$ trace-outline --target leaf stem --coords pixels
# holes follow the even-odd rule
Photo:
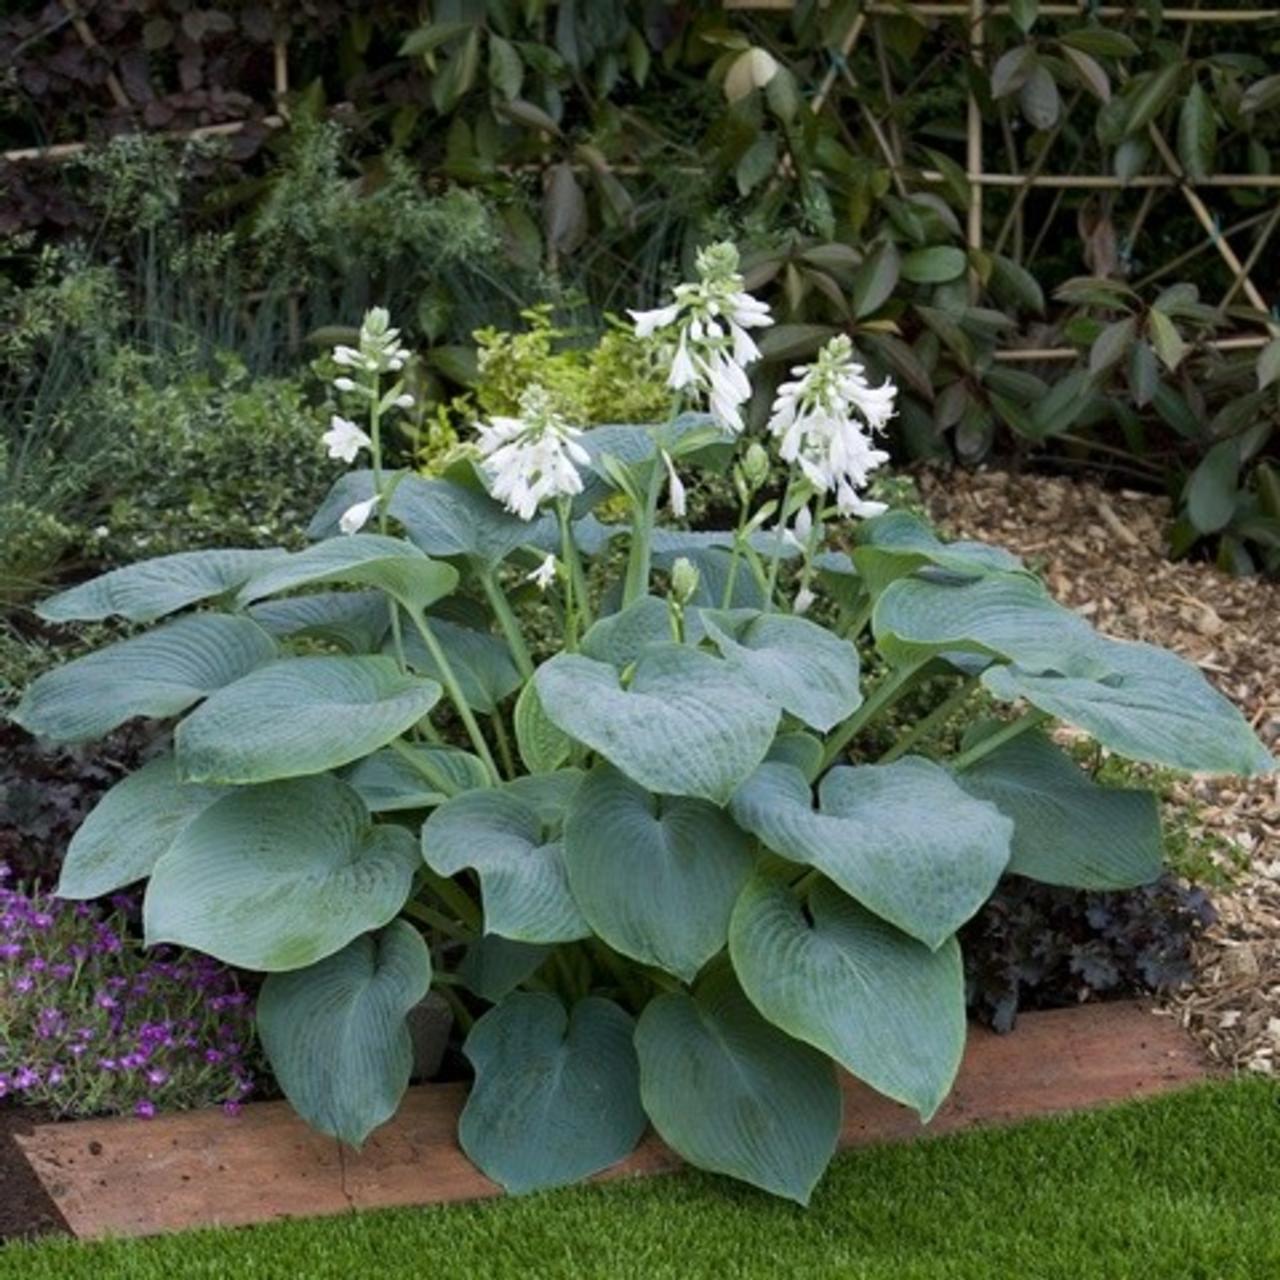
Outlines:
[[[624,589],[623,607],[626,607],[648,593],[651,573],[651,535],[656,516],[658,500],[661,489],[663,470],[659,447],[655,440],[652,468],[643,508],[637,508],[633,514],[631,536]]]
[[[1008,722],[1000,729],[985,737],[968,750],[953,759],[950,763],[953,770],[963,770],[1011,740],[1051,719],[1049,713],[1036,709],[1031,709],[1015,720]]]
[[[482,566],[477,562],[477,572],[486,596],[511,651],[513,659],[524,680],[528,680],[533,674],[534,666],[517,617],[493,569],[487,566]]]
[[[774,548],[764,593],[764,613],[772,612],[783,547],[785,543],[786,525],[788,517],[788,508],[795,481],[795,472],[794,467],[789,473],[778,515]]]
[[[829,767],[867,723],[887,709],[910,688],[931,659],[932,655],[903,665],[883,677],[871,694],[853,714],[833,731],[824,753],[822,768]]]
[[[404,914],[456,940],[469,941],[474,937],[471,931],[440,911],[410,898],[402,908]]]
[[[453,912],[455,916],[475,934],[480,934],[483,930],[483,917],[482,912],[465,888],[452,879],[438,874],[429,867],[423,867],[422,882]]]
[[[899,758],[919,742],[943,726],[971,695],[978,683],[977,675],[965,678],[952,693],[912,727],[901,735],[884,755],[879,758],[878,763],[888,763]]]
[[[512,752],[511,745],[504,721],[504,716],[500,707],[495,707],[490,717],[502,764],[506,777],[510,779],[515,777],[517,772]]]

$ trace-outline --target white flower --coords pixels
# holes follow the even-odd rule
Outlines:
[[[588,465],[591,457],[578,442],[581,431],[568,425],[554,410],[545,389],[535,384],[527,388],[520,398],[520,417],[495,417],[487,424],[477,424],[484,470],[490,481],[491,494],[522,519],[531,520],[544,500],[572,496],[582,491],[583,483],[576,465]]]
[[[363,367],[363,359],[359,352],[348,346],[340,344],[335,346],[332,355],[334,362],[340,366],[347,367]]]
[[[888,453],[874,446],[870,433],[882,430],[893,414],[897,387],[888,379],[879,388],[868,385],[863,367],[853,360],[851,341],[842,334],[828,342],[812,365],[791,370],[798,380],[780,385],[772,409],[768,430],[781,441],[778,452],[785,461],[798,465],[808,481],[820,492],[835,492],[838,509],[845,514],[867,516],[885,511],[883,504],[867,502],[858,496],[874,470],[888,460]]]
[[[675,468],[672,457],[666,450],[662,450],[661,455],[666,467],[668,474],[669,501],[672,514],[677,518],[684,518],[687,510],[686,489]]]
[[[339,522],[339,528],[344,535],[351,535],[356,533],[367,523],[378,503],[379,497],[375,494],[372,498],[355,504],[348,508],[341,516]]]
[[[548,554],[538,567],[526,576],[526,580],[535,583],[540,591],[544,592],[555,583],[557,572],[557,563],[554,555]]]
[[[403,368],[408,358],[408,351],[399,341],[400,330],[390,327],[388,312],[383,308],[373,308],[366,312],[361,325],[357,348],[339,344],[334,347],[331,357],[338,366],[376,375],[385,372],[397,372]],[[340,377],[334,381],[339,390],[348,391],[355,389],[355,384],[350,378]]]
[[[327,446],[329,458],[340,459],[349,464],[354,462],[360,449],[370,447],[372,443],[369,436],[352,421],[334,413],[331,418],[330,429],[321,435],[322,442]]]
[[[334,385],[337,390],[344,392],[350,392],[356,390],[356,383],[349,377],[341,376],[334,379]]]
[[[802,615],[808,612],[816,598],[814,593],[807,587],[802,587],[797,592],[793,602],[793,612],[798,615]]]
[[[706,393],[713,419],[738,435],[745,426],[739,407],[751,397],[751,386],[744,369],[760,358],[759,349],[747,330],[773,324],[768,306],[745,291],[738,269],[738,252],[731,243],[719,243],[702,250],[696,258],[700,281],[676,286],[674,303],[651,311],[631,311],[637,337],[669,336],[674,342],[668,385],[674,389]]]
[[[413,395],[407,392],[399,395],[394,399],[393,403],[395,407],[406,410],[413,407],[415,401]]]

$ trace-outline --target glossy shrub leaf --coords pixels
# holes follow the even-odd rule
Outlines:
[[[730,946],[734,968],[746,994],[764,1017],[790,1035],[821,1050],[881,1093],[914,1108],[927,1122],[951,1089],[963,1053],[966,1026],[964,977],[959,946],[953,936],[935,951],[870,913],[826,880],[818,880],[804,902],[784,884],[759,876],[746,887],[732,915]]]
[[[200,699],[242,677],[278,656],[276,642],[249,619],[216,614],[200,614],[175,620],[148,633],[118,642],[43,674],[30,685],[12,718],[34,735],[62,741],[78,741],[100,737],[133,717],[174,717]]]
[[[242,605],[305,586],[341,583],[382,589],[411,609],[423,609],[454,590],[458,581],[458,571],[451,566],[431,559],[415,546],[403,540],[375,534],[360,533],[328,539],[291,555],[250,578],[238,594]]]
[[[1017,665],[991,667],[982,675],[983,683],[995,696],[1008,700],[1021,697],[1037,707],[1088,732],[1103,745],[1128,758],[1179,769],[1246,776],[1269,774],[1276,763],[1238,710],[1209,684],[1198,668],[1164,650],[1146,644],[1095,637],[1090,666],[1096,674],[1032,673]]]
[[[442,876],[453,876],[468,866],[478,873],[482,891],[485,931],[518,941],[541,943],[569,941],[589,935],[590,929],[569,890],[559,821],[551,810],[540,812],[534,797],[510,784],[500,789],[487,788],[461,794],[434,811],[422,828],[422,853],[429,867]],[[566,770],[563,779],[575,788],[581,775]]]
[[[1195,81],[1184,98],[1179,115],[1177,141],[1178,158],[1187,174],[1194,179],[1203,179],[1213,171],[1216,147],[1216,121],[1212,99],[1199,83]]]
[[[112,570],[44,601],[36,610],[43,619],[54,622],[99,620],[114,616],[137,622],[148,622],[188,606],[235,591],[255,573],[286,556],[286,551],[231,548],[175,553]]]
[[[564,854],[572,893],[590,927],[614,949],[642,963],[657,966],[688,981],[725,945],[732,906],[752,869],[751,841],[722,810],[700,799],[654,796],[606,763],[592,769],[573,798],[564,830]]]
[[[1187,517],[1200,533],[1207,534],[1223,529],[1235,515],[1239,498],[1240,453],[1236,440],[1225,440],[1212,446],[1194,470],[1186,487],[1185,498]]]
[[[405,743],[394,749],[379,750],[357,762],[344,777],[362,798],[371,812],[391,812],[435,807],[459,792],[489,785],[489,775],[484,763],[475,755],[452,746]]]
[[[1068,756],[1039,733],[1023,733],[956,774],[956,780],[967,793],[992,803],[1014,822],[1012,856],[1007,870],[1046,883],[1093,890],[1126,889],[1149,883],[1159,876],[1164,861],[1158,799],[1148,791],[1099,786]]]
[[[768,614],[747,610],[701,610],[700,621],[729,667],[741,674],[742,680],[801,721],[824,733],[849,716],[862,702],[859,659],[855,645],[805,618],[790,615]]]
[[[437,682],[403,674],[392,658],[376,656],[316,656],[283,659],[260,668],[214,695],[180,724],[175,734],[175,751],[182,776],[189,781],[252,783],[322,772],[357,760],[398,737],[429,712],[442,694]]]
[[[889,583],[930,564],[960,577],[974,577],[996,572],[1017,572],[1022,569],[1021,560],[1004,549],[970,541],[942,542],[927,523],[907,512],[890,512],[859,524],[857,532],[858,544],[851,554],[858,574],[873,597],[879,595]]]
[[[490,632],[478,630],[442,618],[430,617],[429,626],[457,680],[463,696],[471,709],[492,715],[500,702],[521,686],[521,677],[505,641]],[[442,672],[417,632],[411,629],[404,634],[403,643],[408,663],[416,670],[437,680],[441,680]]]
[[[266,600],[249,607],[249,616],[272,635],[302,639],[313,639],[339,646],[349,652],[361,653],[378,650],[391,625],[391,603],[381,591],[358,591],[354,592],[322,592],[276,600]]]
[[[516,992],[476,1021],[463,1048],[477,1076],[459,1121],[459,1142],[470,1159],[489,1177],[514,1194],[576,1182],[614,1164],[632,1151],[645,1128],[645,1117],[640,1100],[633,1019],[613,1002],[596,996],[580,1000],[568,1014],[559,1000],[547,994]]]
[[[422,936],[407,922],[397,919],[376,935],[362,934],[336,953],[304,969],[269,975],[255,1005],[258,1031],[274,1075],[294,1109],[313,1128],[358,1148],[372,1131],[393,1116],[408,1085],[413,1068],[413,1049],[405,1015],[428,993],[432,972],[430,955]]]
[[[536,672],[539,696],[548,715],[564,732],[593,749],[647,789],[663,794],[696,796],[723,804],[766,754],[778,723],[778,710],[738,677],[723,661],[688,647],[655,644],[640,654],[629,685],[623,688],[614,666],[575,654],[559,654]]]
[[[522,762],[531,773],[550,773],[568,762],[573,746],[572,740],[550,720],[541,703],[535,681],[530,680],[523,688],[516,702],[513,714],[513,725]]]
[[[154,868],[143,905],[147,945],[168,942],[195,948],[239,967],[270,972],[300,969],[336,952],[361,933],[388,924],[407,899],[418,860],[416,844],[409,832],[394,825],[373,825],[360,796],[335,777],[318,776],[235,790],[214,802],[186,826]]]
[[[552,951],[551,946],[514,941],[495,934],[484,934],[469,945],[458,967],[458,976],[471,992],[491,1003],[497,1003],[537,971]]]
[[[901,257],[900,272],[903,279],[920,284],[936,284],[958,279],[967,270],[967,260],[963,251],[955,247],[938,245],[914,250]]]
[[[222,788],[180,784],[173,758],[166,756],[148,763],[119,782],[102,796],[71,839],[60,872],[56,894],[63,898],[92,900],[147,877],[185,826],[226,791]]]
[[[744,1181],[805,1205],[834,1152],[841,1121],[841,1095],[832,1064],[813,1048],[792,1039],[763,1018],[748,1000],[725,965],[709,971],[692,994],[661,994],[645,1008],[637,1024],[635,1041],[640,1063],[640,1087],[644,1108],[662,1139],[692,1165]]]
[[[1010,858],[1013,823],[992,805],[969,797],[943,768],[919,757],[908,757],[889,764],[833,768],[823,777],[815,810],[808,782],[798,770],[786,764],[764,764],[734,796],[730,807],[735,820],[776,853],[816,868],[866,907],[932,948],[942,945],[987,900]]]

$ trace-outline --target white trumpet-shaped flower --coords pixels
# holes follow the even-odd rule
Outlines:
[[[534,570],[526,576],[526,580],[535,584],[540,592],[544,592],[555,583],[557,575],[557,562],[554,555],[548,554]]]
[[[803,615],[809,611],[816,599],[814,592],[807,587],[801,587],[795,595],[793,603],[793,612],[797,615]]]
[[[360,329],[357,348],[338,343],[332,350],[332,360],[342,368],[367,373],[399,372],[405,366],[409,352],[399,341],[400,331],[390,326],[389,314],[385,308],[373,308],[365,313]],[[345,375],[335,379],[335,386],[342,391],[353,391],[357,384]]]
[[[526,389],[520,399],[520,417],[493,417],[489,423],[476,424],[480,435],[479,447],[493,496],[523,520],[532,520],[544,500],[577,495],[584,486],[577,468],[591,462],[587,452],[578,441],[582,431],[568,425],[552,406],[545,389],[535,384]]]
[[[352,535],[360,531],[371,517],[379,502],[379,495],[375,495],[369,499],[355,504],[343,512],[339,520],[339,527],[341,532],[346,535]]]
[[[331,418],[330,429],[321,436],[322,441],[327,447],[329,457],[341,460],[349,464],[354,462],[361,449],[371,447],[372,442],[369,436],[352,421],[334,413]]]
[[[751,386],[744,369],[760,358],[760,351],[748,330],[773,324],[768,305],[744,291],[737,249],[728,242],[708,246],[696,256],[700,281],[678,285],[674,291],[675,302],[650,311],[630,311],[638,338],[669,337],[675,342],[667,384],[675,390],[705,394],[713,419],[736,434],[745,429],[740,407],[751,397]]]
[[[685,485],[677,473],[672,457],[666,450],[662,450],[661,455],[668,474],[668,489],[670,510],[676,518],[681,519],[685,517],[687,510],[687,497]]]
[[[840,334],[826,344],[813,364],[792,369],[797,380],[781,384],[774,402],[768,430],[780,440],[779,453],[785,461],[798,465],[808,481],[820,492],[834,492],[838,509],[845,515],[872,516],[885,511],[885,505],[864,500],[858,495],[868,482],[871,473],[888,460],[888,453],[874,446],[872,433],[881,431],[893,415],[897,388],[889,379],[876,388],[867,383],[864,367],[854,360],[849,337]]]

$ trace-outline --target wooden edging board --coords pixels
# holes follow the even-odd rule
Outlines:
[[[359,1210],[450,1202],[502,1194],[466,1158],[456,1141],[456,1121],[467,1091],[463,1084],[427,1084],[410,1089],[396,1118],[373,1134],[358,1154],[308,1129],[283,1102],[254,1103],[232,1118],[217,1110],[170,1114],[149,1121],[121,1118],[40,1125],[15,1139],[54,1203],[77,1237],[140,1236],[211,1225],[245,1225],[286,1217],[330,1215]],[[1135,1002],[1117,1002],[1023,1015],[1008,1036],[972,1028],[957,1087],[927,1129],[907,1110],[845,1076],[842,1147],[907,1140],[1089,1107],[1166,1092],[1204,1079],[1210,1074],[1194,1041],[1174,1022]],[[604,1179],[678,1169],[680,1160],[651,1132],[631,1156],[598,1176]]]

